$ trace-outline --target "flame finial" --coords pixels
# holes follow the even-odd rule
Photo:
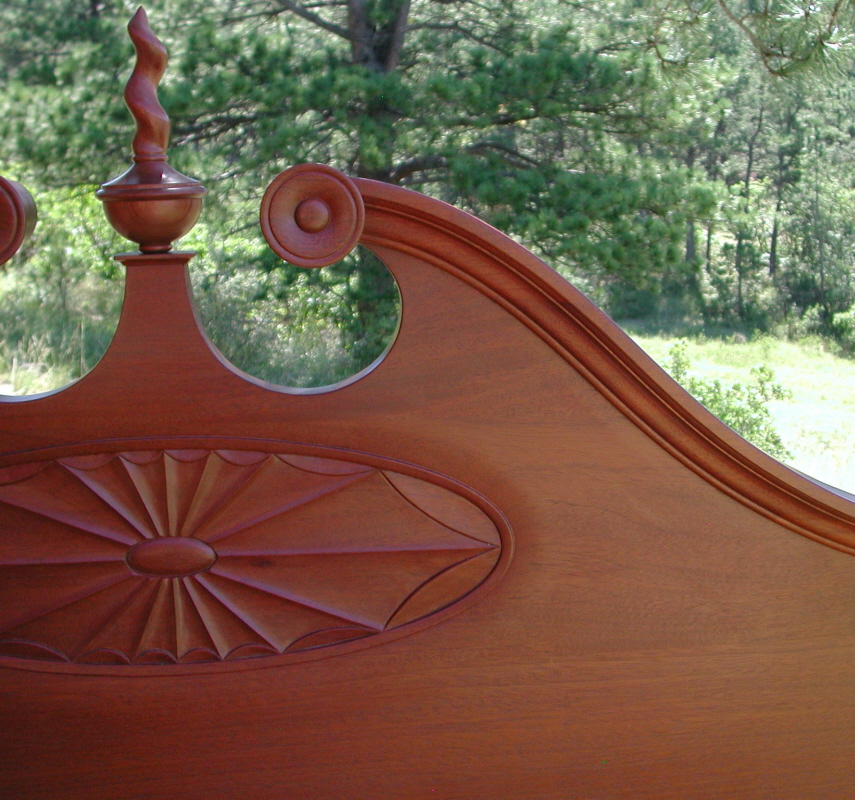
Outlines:
[[[165,155],[170,131],[170,120],[157,98],[157,88],[165,72],[168,59],[167,50],[151,30],[144,7],[139,7],[128,25],[129,34],[134,46],[137,58],[136,64],[124,90],[124,99],[136,122],[137,131],[133,141],[133,151],[137,157],[154,157]]]
[[[136,64],[124,91],[125,101],[136,122],[136,134],[133,140],[134,165],[120,177],[103,185],[95,195],[104,202],[107,219],[121,235],[137,243],[143,253],[162,253],[170,250],[172,242],[189,231],[198,219],[205,190],[200,183],[179,173],[167,163],[166,151],[170,130],[170,119],[158,101],[157,88],[166,68],[168,57],[166,49],[150,29],[145,10],[140,6],[129,24],[128,30],[136,52]]]

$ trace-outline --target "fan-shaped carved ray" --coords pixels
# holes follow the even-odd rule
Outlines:
[[[133,588],[122,602],[116,603],[110,610],[109,614],[99,618],[91,627],[75,649],[69,653],[72,658],[78,659],[99,648],[99,640],[106,636],[108,641],[104,649],[109,649],[115,653],[121,653],[123,661],[127,661],[126,652],[131,653],[140,635],[139,624],[135,626],[131,643],[127,642],[127,635],[123,636],[122,632],[127,628],[128,611],[139,602],[143,604],[150,603],[154,586],[151,581],[136,577],[117,585],[122,588],[131,583]],[[125,619],[124,628],[120,621]],[[120,596],[117,590],[116,597]]]
[[[166,499],[169,535],[176,536],[181,532],[205,469],[208,453],[202,452],[201,457],[194,457],[198,451],[166,452],[163,461],[166,484]]]
[[[49,647],[43,644],[25,641],[7,639],[2,641],[0,645],[0,656],[10,656],[14,658],[34,659],[40,661],[66,662],[71,661],[64,654],[57,650]]]
[[[491,546],[445,527],[416,508],[391,487],[380,472],[373,472],[316,502],[308,502],[263,522],[233,534],[216,545],[220,556],[239,555],[333,553],[376,551],[452,550]],[[447,495],[452,493],[439,489]]]
[[[103,500],[108,505],[121,515],[140,534],[147,539],[158,535],[142,499],[127,469],[128,463],[118,457],[94,469],[84,469],[65,464],[63,466]]]
[[[164,453],[172,461],[185,464],[198,464],[203,470],[206,461],[211,451],[203,449],[173,449],[164,451]]]
[[[297,640],[288,648],[287,652],[296,652],[324,647],[364,638],[375,632],[370,629],[359,627],[337,627],[326,629],[309,634]]]
[[[172,583],[175,606],[176,626],[177,658],[182,659],[194,651],[200,651],[209,652],[216,657],[216,647],[182,579],[174,579]]]
[[[495,545],[500,545],[500,536],[495,525],[486,514],[466,499],[434,484],[394,472],[385,471],[384,475],[399,493],[423,513],[445,526],[473,539]]]
[[[126,545],[83,530],[16,506],[0,503],[0,565],[121,561],[128,549]]]
[[[154,460],[144,463],[136,463],[126,458],[121,458],[121,463],[129,476],[151,522],[158,536],[169,536],[168,507],[166,481],[163,455]]]
[[[93,636],[98,631],[104,627],[120,608],[125,606],[140,588],[143,579],[130,577],[48,613],[3,632],[0,639],[16,639],[37,642],[50,642],[52,646],[70,658],[74,658]]]
[[[393,628],[430,614],[447,603],[449,598],[461,597],[471,586],[480,584],[490,573],[496,565],[500,552],[498,548],[494,548],[452,566],[434,576],[416,589],[401,605],[390,620],[387,627]]]
[[[357,463],[310,456],[289,455],[277,454],[278,458],[287,464],[304,471],[324,475],[348,475],[372,471],[371,467]]]
[[[0,501],[26,509],[41,515],[124,544],[131,545],[141,540],[141,534],[94,493],[71,472],[54,462],[26,480],[0,487]]]
[[[214,513],[196,531],[194,536],[210,543],[217,542],[246,527],[297,506],[305,504],[364,478],[367,473],[338,476],[324,476],[305,472],[291,467],[276,457],[270,457],[264,462],[239,494],[235,494]]]
[[[163,451],[159,450],[137,450],[133,451],[129,451],[119,454],[123,461],[133,463],[139,465],[144,465],[149,464],[158,460],[162,457]]]
[[[159,582],[141,578],[143,585],[139,592],[132,597],[123,609],[113,616],[81,649],[79,658],[86,658],[87,654],[103,650],[118,652],[122,654],[126,661],[131,661],[136,652],[147,622],[150,617],[151,608],[159,587]]]
[[[237,616],[257,631],[281,652],[288,648],[294,641],[319,630],[346,625],[349,621],[321,611],[294,603],[278,596],[238,583],[211,573],[197,576],[197,580]],[[365,633],[373,633],[374,629],[364,628]]]
[[[403,552],[377,552],[305,555],[267,558],[223,557],[214,565],[211,572],[323,611],[379,630],[384,628],[389,619],[404,599],[421,584],[440,571],[481,551],[481,549],[466,550]]]
[[[51,462],[33,462],[0,468],[0,486],[18,482],[31,478],[32,476],[45,469]]]
[[[225,659],[233,651],[248,644],[262,646],[276,653],[275,646],[266,640],[257,632],[239,618],[227,607],[194,579],[184,579],[185,586],[214,644],[221,659]]]
[[[107,453],[101,453],[81,455],[64,458],[59,460],[58,463],[65,467],[69,467],[82,470],[91,470],[99,468],[103,466],[117,456],[112,452]]]
[[[134,659],[139,659],[142,654],[151,651],[156,651],[171,654],[177,659],[174,655],[177,649],[176,634],[176,628],[174,596],[170,580],[159,580],[157,590],[149,611],[149,615],[138,644]]]
[[[184,522],[180,535],[193,536],[200,525],[225,502],[250,480],[268,457],[250,465],[234,464],[224,459],[215,452],[211,452],[208,457]]]
[[[233,465],[240,466],[246,466],[261,465],[266,459],[270,457],[269,453],[254,451],[222,449],[217,449],[215,452],[219,458]]]
[[[0,634],[82,599],[111,585],[132,577],[125,563],[104,562],[100,563],[87,563],[4,566],[0,572]]]

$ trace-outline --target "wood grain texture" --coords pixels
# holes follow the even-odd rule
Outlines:
[[[137,130],[132,145],[135,156],[158,157],[164,155],[168,145],[170,130],[169,118],[159,101],[157,91],[159,84],[165,73],[168,61],[168,54],[165,47],[151,30],[144,8],[139,7],[129,23],[128,32],[133,43],[137,58],[135,66],[125,88],[124,98],[137,126]]]
[[[849,499],[787,468],[731,431],[665,374],[618,326],[557,274],[516,243],[472,217],[396,187],[360,179],[359,185],[366,203],[374,212],[364,234],[364,242],[411,253],[456,275],[493,298],[548,343],[616,405],[619,410],[697,473],[749,506],[800,533],[855,554],[855,506]]]
[[[320,164],[303,164],[284,170],[269,186],[262,200],[260,218],[261,231],[269,245],[281,258],[297,265],[309,268],[323,267],[339,261],[353,249],[362,234],[364,222],[364,206],[360,192],[351,180],[336,170]]]
[[[387,263],[402,293],[402,325],[388,354],[357,379],[325,390],[301,391],[265,384],[230,367],[201,332],[187,287],[186,254],[126,255],[126,298],[111,349],[86,378],[50,396],[0,401],[0,467],[4,468],[2,552],[22,559],[48,537],[57,563],[20,563],[20,607],[8,624],[29,625],[24,607],[51,617],[86,607],[87,625],[53,623],[49,653],[23,641],[0,669],[0,764],[0,796],[20,798],[343,798],[547,799],[634,798],[790,800],[849,797],[855,782],[855,570],[852,504],[761,454],[707,414],[576,291],[515,243],[459,210],[400,189],[357,180],[366,211],[361,241]],[[353,509],[383,518],[366,499],[379,481],[438,537],[438,555],[454,532],[494,548],[505,517],[515,548],[501,580],[480,557],[457,561],[394,610],[392,583],[374,587],[346,626],[317,628],[311,614],[344,613],[343,599],[361,595],[373,570],[352,570],[349,552],[306,552],[302,536],[335,529],[341,551],[368,529]],[[253,491],[247,473],[266,464],[315,485],[336,485],[319,523],[305,503],[281,514],[296,521],[285,536],[263,503],[222,504],[215,520],[193,509],[201,484],[212,499]],[[131,573],[124,558],[139,542],[179,536],[190,528],[218,554],[214,566],[181,578]],[[312,658],[269,653],[290,646],[267,595],[290,602],[311,592],[315,605],[294,621]],[[124,657],[97,664],[60,662],[88,635]],[[366,557],[384,562],[380,573],[419,577],[379,533]],[[336,644],[342,629],[374,631],[384,618],[395,630]],[[195,650],[210,662],[165,664],[163,654]],[[207,482],[199,452],[228,454]],[[273,566],[253,562],[253,547],[273,555]],[[253,608],[253,615],[222,614],[220,608]],[[40,526],[27,524],[37,494]],[[458,604],[432,609],[475,586]],[[162,552],[142,561],[162,570]],[[80,599],[54,610],[58,596]]]
[[[200,449],[98,453],[0,469],[0,529],[9,534],[0,540],[0,655],[9,657],[5,666],[38,669],[55,664],[178,664],[246,659],[300,653],[382,634],[456,604],[483,583],[500,561],[503,540],[511,548],[510,531],[502,530],[474,503],[429,481],[350,462],[288,454]]]

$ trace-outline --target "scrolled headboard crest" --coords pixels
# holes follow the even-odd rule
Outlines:
[[[757,451],[701,408],[583,296],[522,246],[463,211],[403,188],[346,176],[329,166],[302,163],[272,180],[261,201],[260,226],[269,245],[282,259],[310,269],[331,265],[362,243],[385,262],[398,284],[404,310],[396,340],[381,360],[348,381],[315,391],[271,385],[240,372],[215,350],[199,325],[186,276],[192,253],[172,252],[172,243],[196,224],[206,189],[167,164],[169,120],[156,94],[168,57],[140,8],[128,26],[138,57],[124,95],[136,123],[132,168],[96,192],[112,225],[142,251],[117,257],[128,269],[121,323],[106,355],[89,375],[61,391],[34,398],[0,397],[0,535],[0,590],[0,659],[48,669],[226,669],[235,661],[296,661],[398,638],[451,616],[474,602],[498,582],[513,557],[515,522],[495,503],[509,492],[499,476],[528,445],[523,433],[497,457],[493,442],[533,414],[520,381],[538,382],[550,369],[558,382],[537,397],[560,412],[583,395],[637,448],[640,430],[662,450],[721,492],[784,527],[846,553],[855,553],[855,506]],[[20,185],[0,181],[0,261],[14,253],[36,220],[33,201]],[[106,596],[122,626],[101,618]],[[542,487],[516,503],[537,508]],[[556,503],[564,503],[572,486],[569,476]],[[593,470],[581,459],[567,475]],[[577,399],[565,394],[572,379]]]
[[[308,389],[267,383],[233,366],[205,334],[189,278],[190,253],[171,249],[198,218],[205,188],[167,166],[169,120],[156,95],[168,56],[139,9],[129,27],[138,58],[124,96],[136,122],[133,167],[97,193],[113,226],[142,250],[116,256],[125,268],[125,292],[116,333],[101,360],[84,377],[54,392],[0,398],[0,781],[2,797],[80,800],[127,798],[468,798],[780,798],[853,797],[855,770],[855,502],[788,469],[738,436],[677,385],[598,308],[528,249],[475,217],[427,195],[315,164],[294,165],[272,180],[261,202],[261,229],[273,252],[295,265],[318,269],[363,246],[390,271],[400,298],[398,325],[384,354],[363,370],[336,384]],[[0,262],[14,254],[35,222],[35,206],[23,187],[0,178]],[[290,348],[301,331],[281,314],[284,335],[264,342]],[[344,20],[350,2],[314,4]],[[332,328],[310,343],[338,345]],[[408,3],[398,1],[396,14],[404,25]],[[375,264],[352,280],[376,277]]]

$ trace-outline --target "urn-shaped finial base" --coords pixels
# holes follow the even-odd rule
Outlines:
[[[169,119],[158,100],[157,88],[166,68],[167,50],[151,31],[144,9],[140,8],[127,26],[137,54],[137,62],[124,91],[125,100],[136,121],[137,130],[133,143],[134,165],[120,177],[103,185],[95,195],[104,203],[105,213],[112,226],[124,237],[137,243],[143,253],[160,253],[170,251],[173,242],[191,230],[198,219],[206,190],[199,182],[178,172],[168,164],[165,152],[169,134]]]
[[[104,203],[105,213],[112,226],[124,237],[138,244],[142,252],[168,252],[173,242],[191,230],[198,220],[206,191],[200,183],[183,175],[172,168],[164,156],[157,160],[135,158],[135,164],[120,177],[102,186],[95,195]]]

